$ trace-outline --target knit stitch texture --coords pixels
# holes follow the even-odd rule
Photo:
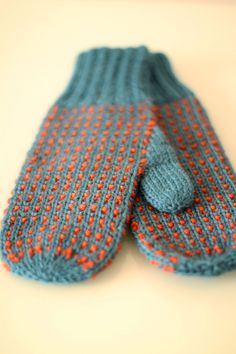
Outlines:
[[[91,277],[109,264],[119,248],[120,241],[139,180],[148,164],[151,166],[143,183],[143,189],[147,191],[147,198],[157,207],[164,210],[177,209],[192,202],[192,187],[190,181],[180,167],[173,152],[169,149],[157,127],[151,109],[151,95],[150,72],[148,64],[149,54],[145,47],[118,49],[99,48],[83,53],[79,56],[73,76],[66,90],[49,111],[43,123],[22,169],[4,219],[1,234],[1,253],[6,266],[14,273],[47,282],[69,282],[80,281]],[[164,159],[169,165],[166,169],[160,167],[161,156],[152,161],[152,146],[161,142]],[[148,149],[149,140],[155,140]],[[168,192],[165,191],[165,184],[169,184]],[[156,161],[158,170],[154,170]]]
[[[153,107],[157,123],[164,132],[167,138],[177,153],[180,162],[190,177],[195,190],[195,196],[193,205],[179,212],[173,213],[161,213],[148,203],[141,187],[134,204],[131,226],[141,252],[145,254],[152,264],[167,271],[185,274],[208,275],[217,275],[236,268],[236,234],[235,229],[236,225],[235,200],[235,175],[210,122],[206,112],[193,93],[175,77],[168,60],[163,54],[152,55],[153,88],[156,96],[156,101]]]

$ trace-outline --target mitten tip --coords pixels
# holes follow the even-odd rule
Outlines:
[[[162,212],[176,212],[188,207],[193,203],[194,197],[194,190],[193,185],[187,174],[179,166],[175,166],[175,169],[172,169],[172,171],[164,171],[163,166],[159,168],[151,169],[150,170],[142,181],[142,187],[143,193],[147,201],[154,207],[158,210]]]
[[[162,198],[161,200],[157,201],[156,206],[157,209],[162,212],[170,212],[172,213],[177,212],[188,207],[193,203],[194,197],[192,185],[190,184],[189,186],[185,186],[185,190],[177,190],[179,189],[173,190],[173,188],[167,198]]]

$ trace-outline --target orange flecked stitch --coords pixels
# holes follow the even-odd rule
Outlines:
[[[194,184],[195,190],[194,202],[191,207],[175,213],[169,213],[167,222],[165,214],[157,211],[147,202],[142,193],[136,198],[131,225],[134,234],[140,249],[152,263],[166,271],[175,271],[186,274],[217,275],[236,267],[235,239],[235,206],[235,176],[206,114],[200,103],[188,89],[183,87],[171,72],[169,64],[166,58],[162,54],[156,56],[156,66],[153,70],[156,74],[156,80],[162,80],[160,86],[163,92],[157,90],[157,95],[163,95],[170,103],[159,103],[152,107],[157,122],[164,132],[176,151],[181,165],[185,168]],[[177,95],[179,91],[179,99],[172,98],[167,88],[170,81]],[[165,88],[165,81],[169,76],[171,79]]]
[[[28,155],[4,219],[2,228],[3,240],[1,251],[4,260],[8,265],[12,272],[42,281],[59,282],[72,282],[85,280],[96,274],[108,264],[116,253],[128,215],[138,187],[137,179],[141,177],[147,162],[146,157],[148,144],[154,124],[152,113],[145,101],[149,101],[149,92],[145,83],[150,79],[146,69],[148,52],[145,47],[126,50],[102,48],[83,53],[76,64],[76,73],[66,91],[49,111],[33,146]],[[116,85],[106,73],[107,68],[113,65]],[[98,74],[94,64],[95,56],[101,63],[102,75]],[[87,88],[82,82],[87,75]],[[130,76],[134,82],[128,85]]]

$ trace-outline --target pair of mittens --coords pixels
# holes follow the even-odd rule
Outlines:
[[[110,264],[119,247],[126,223],[130,221],[130,214],[132,209],[131,225],[139,247],[151,261],[167,270],[175,270],[185,273],[212,274],[219,273],[234,266],[234,239],[230,226],[233,222],[232,184],[234,176],[208,121],[192,93],[176,80],[170,69],[167,59],[161,55],[154,56],[144,47],[121,49],[99,48],[80,54],[74,73],[66,90],[49,111],[23,166],[3,221],[1,233],[1,254],[6,267],[15,273],[38,280],[49,282],[76,282],[89,278]],[[166,133],[179,158],[167,142],[161,130]]]

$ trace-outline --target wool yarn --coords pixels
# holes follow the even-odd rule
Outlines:
[[[1,255],[6,267],[16,274],[47,282],[72,282],[85,280],[93,276],[108,265],[118,250],[122,235],[138,184],[146,169],[146,174],[142,187],[147,193],[147,198],[154,206],[167,211],[176,210],[191,203],[193,190],[190,180],[180,166],[173,151],[168,145],[156,124],[151,107],[151,78],[149,66],[149,53],[145,47],[117,49],[102,48],[93,49],[83,53],[78,57],[74,73],[65,91],[54,104],[46,116],[19,176],[2,225],[1,236]],[[155,158],[154,153],[158,145],[162,147]]]
[[[191,179],[195,192],[193,205],[175,213],[161,213],[148,202],[141,187],[133,206],[131,227],[140,250],[155,266],[160,267],[166,271],[198,275],[217,275],[236,268],[236,230],[235,174],[203,107],[192,91],[179,81],[173,72],[167,57],[162,54],[153,54],[150,62],[152,67],[153,87],[156,98],[153,108],[158,126],[162,129],[175,151],[182,166]]]

